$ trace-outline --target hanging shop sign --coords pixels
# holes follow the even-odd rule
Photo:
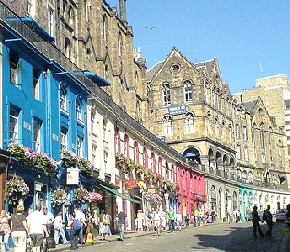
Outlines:
[[[154,188],[148,188],[147,191],[149,193],[153,193],[151,194],[156,193],[156,189]]]
[[[138,186],[138,180],[133,180],[135,179],[131,180],[127,180],[127,188],[130,189],[137,188]]]
[[[79,183],[79,169],[77,168],[67,168],[67,175],[66,179],[67,183],[65,184],[71,185],[75,185]]]

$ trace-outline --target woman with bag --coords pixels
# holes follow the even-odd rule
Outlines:
[[[24,209],[24,205],[18,205],[17,208],[17,213],[16,215],[12,215],[11,220],[11,225],[12,231],[11,236],[13,241],[15,245],[14,250],[14,252],[25,252],[26,250],[26,244],[27,238],[30,234],[29,233],[29,229],[27,223],[26,217],[23,213]]]
[[[11,231],[10,222],[10,218],[7,214],[6,210],[1,210],[0,217],[0,224],[1,240],[1,251],[3,252],[10,251],[8,243]]]
[[[101,219],[100,225],[101,223],[100,228],[101,240],[106,240],[105,238],[106,234],[110,234],[111,233],[110,231],[109,220],[107,216],[102,209],[102,212],[100,216],[100,221]]]

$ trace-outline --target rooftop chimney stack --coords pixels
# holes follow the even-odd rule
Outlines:
[[[126,13],[126,0],[119,0],[120,14],[120,20],[125,24],[123,25],[127,26]]]

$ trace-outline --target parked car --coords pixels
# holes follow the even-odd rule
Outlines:
[[[280,209],[276,214],[276,222],[285,222],[285,218],[286,210],[284,209]]]

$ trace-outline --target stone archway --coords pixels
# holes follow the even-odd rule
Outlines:
[[[185,158],[190,160],[194,162],[200,163],[201,162],[200,159],[200,153],[198,149],[194,147],[190,147],[186,149],[183,153],[183,157],[185,157]]]

